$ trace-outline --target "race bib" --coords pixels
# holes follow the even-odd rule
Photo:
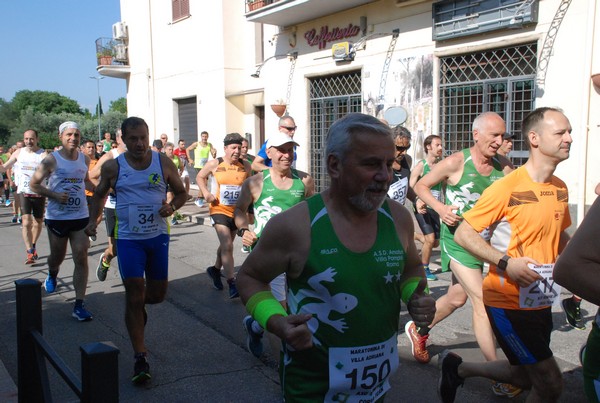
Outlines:
[[[538,280],[534,282],[527,287],[520,287],[519,296],[519,303],[521,308],[538,308],[550,306],[558,302],[561,291],[561,286],[554,282],[553,277],[553,272],[554,264],[546,264],[539,266],[528,264],[529,268],[540,274],[543,278],[543,280]]]
[[[221,205],[231,206],[235,205],[239,197],[241,190],[241,185],[220,185],[220,194],[219,201]]]
[[[373,402],[380,398],[390,389],[389,378],[397,369],[399,365],[397,346],[397,333],[386,341],[372,345],[356,347],[338,347],[329,349],[329,389],[324,399],[328,402]]]
[[[158,208],[153,205],[129,205],[129,225],[132,232],[147,234],[159,231],[159,221],[161,218],[158,212]]]
[[[82,207],[82,203],[86,202],[81,198],[81,194],[76,187],[76,189],[70,190],[68,192],[68,197],[66,203],[61,204],[58,211],[62,211],[66,213],[72,213],[79,212]]]

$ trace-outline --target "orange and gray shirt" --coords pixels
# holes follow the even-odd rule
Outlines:
[[[239,161],[229,164],[222,158],[218,158],[219,163],[213,175],[217,186],[215,192],[216,201],[210,204],[209,211],[211,215],[218,214],[222,214],[233,218],[236,203],[239,197],[244,180],[250,176],[246,170],[243,163]]]
[[[549,183],[536,183],[530,177],[525,167],[521,167],[496,182],[485,190],[473,208],[464,214],[463,218],[478,232],[492,225],[493,235],[492,246],[511,257],[529,257],[541,263],[550,273],[557,258],[561,233],[570,226],[571,222],[568,206],[568,189],[563,181],[554,176]],[[483,299],[485,305],[505,309],[542,309],[549,305],[530,303],[527,300],[534,296],[533,291],[521,288],[501,270],[494,265],[490,265],[489,275],[483,280]],[[533,292],[529,296],[524,292]]]

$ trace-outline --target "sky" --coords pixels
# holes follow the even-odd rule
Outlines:
[[[95,46],[95,40],[100,37],[112,37],[112,23],[120,21],[120,4],[118,0],[0,0],[0,48],[5,52],[0,59],[0,98],[10,101],[19,90],[39,90],[56,92],[78,102],[80,106],[93,112],[96,107],[98,95],[97,80],[89,78],[98,76],[96,69],[97,64]],[[126,96],[126,80],[109,77],[99,80],[103,110],[107,111],[111,101]]]

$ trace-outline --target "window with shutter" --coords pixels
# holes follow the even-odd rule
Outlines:
[[[172,0],[172,21],[175,22],[182,19],[186,18],[190,16],[189,7],[189,0]]]

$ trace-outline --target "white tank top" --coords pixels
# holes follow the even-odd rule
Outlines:
[[[85,160],[85,156],[82,152],[77,152],[78,157],[75,161],[67,160],[62,157],[59,151],[54,151],[52,154],[56,161],[56,169],[50,176],[48,180],[48,189],[54,192],[62,193],[66,192],[69,195],[67,203],[63,204],[53,198],[49,198],[48,206],[46,212],[46,218],[54,220],[73,220],[87,218],[89,215],[85,194],[85,180],[88,170]]]
[[[18,174],[16,174],[17,189],[17,193],[22,193],[31,196],[39,196],[29,188],[29,184],[32,176],[43,159],[44,150],[40,149],[34,152],[28,152],[26,148],[22,148],[20,152],[15,164]]]
[[[169,229],[166,218],[160,216],[158,211],[161,207],[163,200],[166,200],[166,185],[160,160],[160,154],[152,150],[152,160],[149,166],[143,170],[136,170],[128,164],[124,154],[119,155],[117,161],[119,166],[118,175],[115,185],[116,201],[116,231],[115,238],[120,239],[137,240],[153,238],[161,234],[169,234]]]
[[[116,205],[116,197],[114,191],[111,191],[106,199],[105,206],[103,207],[111,209],[115,209]],[[113,159],[117,160],[117,157],[122,153],[116,148],[112,149],[108,152],[112,153]]]

